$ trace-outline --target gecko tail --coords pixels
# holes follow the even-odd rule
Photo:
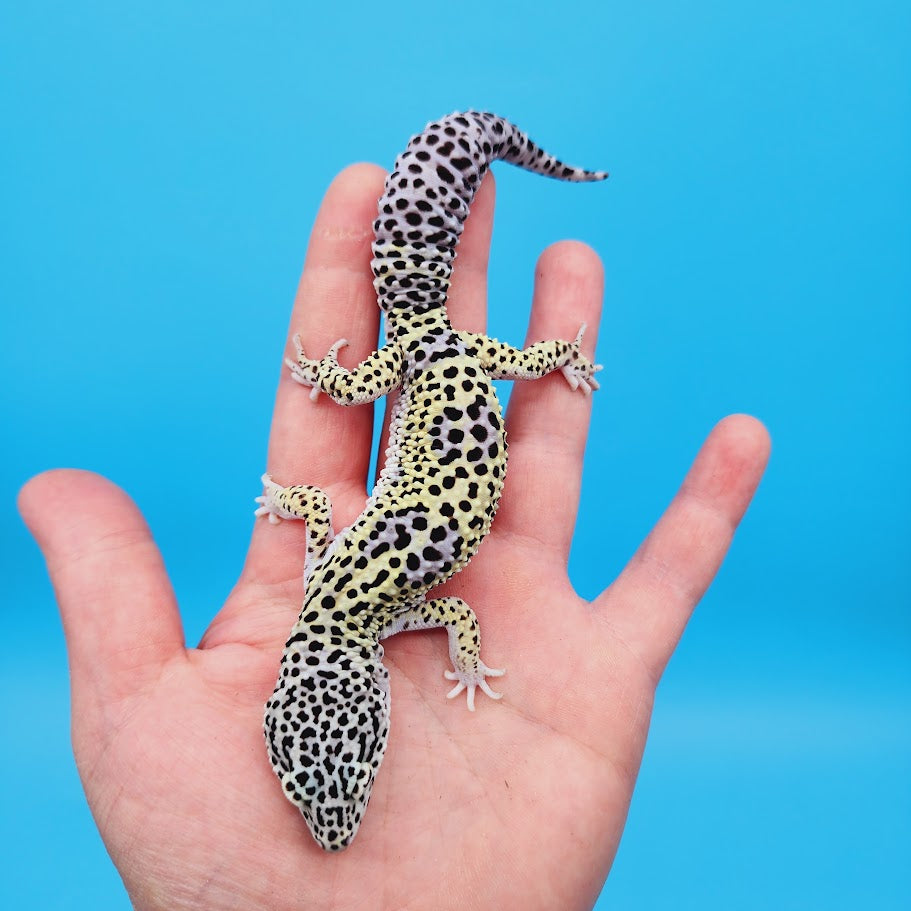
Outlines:
[[[471,118],[482,125],[487,138],[481,140],[481,149],[489,163],[499,159],[531,172],[569,182],[593,182],[605,180],[610,175],[605,170],[589,170],[568,165],[547,152],[531,140],[528,135],[508,120],[490,112],[477,112],[471,111],[461,115],[451,115],[455,118]],[[489,142],[490,152],[485,151]]]
[[[413,137],[397,159],[386,181],[374,226],[372,270],[380,308],[388,314],[419,314],[445,305],[456,247],[474,197],[491,163],[499,159],[541,175],[570,182],[592,182],[607,179],[607,172],[571,167],[543,150],[515,125],[494,113],[471,111],[454,113],[428,124],[422,132]]]

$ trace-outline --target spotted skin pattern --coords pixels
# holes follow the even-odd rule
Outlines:
[[[297,359],[287,361],[291,374],[316,399],[321,392],[343,406],[367,403],[398,388],[401,392],[392,410],[385,464],[363,513],[333,539],[330,501],[320,489],[310,486],[280,486],[266,474],[257,514],[270,520],[303,519],[308,526],[304,605],[284,648],[276,690],[266,704],[264,726],[269,756],[287,798],[299,807],[318,845],[332,852],[346,847],[357,832],[387,745],[390,711],[389,675],[383,664],[382,639],[401,631],[442,627],[447,630],[453,670],[445,673],[455,683],[450,698],[465,690],[471,711],[477,689],[498,700],[486,679],[503,674],[481,661],[479,624],[473,610],[458,597],[425,598],[429,591],[465,567],[490,529],[503,487],[507,454],[503,416],[492,385],[492,379],[534,379],[560,369],[571,387],[587,394],[598,387],[595,366],[580,352],[584,325],[573,341],[544,341],[521,350],[482,335],[452,329],[445,308],[456,245],[474,195],[491,163],[499,158],[538,173],[570,181],[599,181],[608,175],[567,167],[540,149],[512,124],[490,113],[465,112],[429,124],[398,157],[378,204],[372,265],[378,302],[386,317],[387,343],[351,371],[339,365],[338,352],[348,343],[342,338],[321,359],[310,359],[296,336]]]

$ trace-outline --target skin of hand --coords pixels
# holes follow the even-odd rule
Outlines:
[[[592,398],[571,391],[560,374],[514,386],[508,412],[510,459],[504,497],[492,531],[470,566],[438,592],[463,596],[482,621],[484,660],[507,670],[499,703],[480,696],[475,713],[445,698],[446,641],[443,631],[401,634],[385,642],[392,689],[392,733],[360,835],[345,852],[330,856],[314,843],[298,811],[285,800],[267,759],[261,727],[263,704],[272,691],[284,642],[301,606],[305,529],[301,522],[257,522],[240,580],[197,647],[186,649],[175,597],[149,530],[129,496],[99,475],[66,469],[38,475],[22,489],[19,509],[45,555],[59,603],[70,657],[74,751],[85,792],[103,839],[137,909],[386,909],[591,908],[604,882],[619,842],[643,750],[656,685],[695,605],[713,578],[761,476],[768,456],[767,432],[753,417],[730,416],[713,429],[669,508],[619,577],[593,603],[576,596],[566,575]],[[352,341],[341,360],[351,367],[374,349],[379,317],[370,270],[371,226],[384,175],[377,167],[357,164],[333,181],[317,217],[290,324],[312,352],[323,352],[341,335]],[[333,502],[336,530],[353,521],[365,504],[373,409],[339,407],[323,395],[314,403],[284,370],[279,386],[267,466],[280,483],[312,483],[324,488]],[[574,337],[581,321],[590,326],[583,349],[591,357],[601,305],[603,272],[596,254],[580,243],[562,242],[546,250],[538,262],[528,341]],[[485,178],[461,242],[448,311],[457,329],[484,330],[487,260],[493,216],[494,184]]]

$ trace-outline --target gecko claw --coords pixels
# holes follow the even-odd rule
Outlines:
[[[291,518],[290,514],[283,510],[274,497],[283,488],[273,481],[269,473],[265,473],[260,477],[264,488],[264,493],[254,499],[256,503],[261,504],[254,512],[256,518],[268,517],[269,522],[274,525],[279,524],[283,518]]]
[[[317,368],[319,362],[307,358],[299,334],[295,334],[292,338],[292,342],[295,348],[297,356],[297,362],[289,358],[285,358],[284,364],[289,368],[292,380],[311,389],[310,398],[314,402],[319,394]]]
[[[496,669],[487,667],[483,662],[479,662],[478,671],[473,674],[451,670],[444,671],[444,677],[449,680],[457,681],[456,685],[447,693],[447,699],[452,699],[459,695],[463,690],[467,690],[467,704],[470,711],[474,712],[474,704],[475,692],[478,687],[491,699],[498,700],[502,698],[502,694],[492,690],[487,682],[486,677],[498,677],[505,674],[505,669]]]
[[[581,353],[581,344],[587,326],[583,322],[572,345],[570,360],[560,368],[562,374],[573,391],[581,390],[585,396],[590,396],[593,390],[600,388],[598,383],[593,379],[593,374],[602,369],[601,365],[594,364]]]

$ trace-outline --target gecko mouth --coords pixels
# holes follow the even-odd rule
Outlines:
[[[320,842],[322,847],[330,852],[336,853],[343,850],[349,846],[353,839],[353,835],[348,835],[342,840],[335,842],[328,842],[326,843]]]

